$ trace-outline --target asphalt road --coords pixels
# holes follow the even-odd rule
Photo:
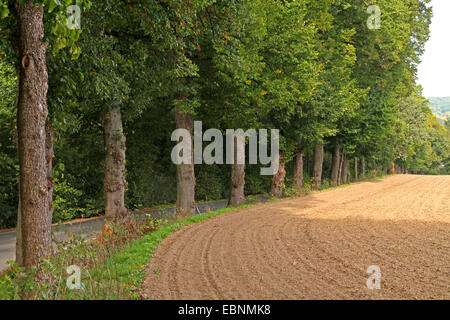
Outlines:
[[[104,218],[100,217],[100,218],[84,221],[68,223],[56,226],[52,226],[52,231],[59,242],[68,238],[68,234],[81,234],[86,237],[89,237],[101,230],[104,223]],[[12,231],[10,232],[0,233],[0,272],[8,267],[7,262],[15,260],[16,232]],[[132,213],[137,216],[150,213],[154,218],[160,218],[164,217],[169,219],[174,218],[175,212],[175,207],[149,210],[144,212]],[[197,204],[199,213],[205,213],[209,211],[213,211],[224,208],[227,206],[228,201],[214,201],[216,202],[201,203]],[[260,197],[259,201],[265,201],[267,197]]]

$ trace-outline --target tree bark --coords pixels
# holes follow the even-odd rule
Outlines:
[[[313,184],[315,190],[320,190],[322,182],[322,174],[324,155],[324,148],[323,144],[319,144],[315,146],[314,165],[313,180]]]
[[[349,164],[349,157],[348,155],[344,155],[343,159],[342,172],[341,180],[342,184],[347,184],[348,182]]]
[[[342,153],[340,159],[338,175],[338,178],[337,185],[341,185],[342,183],[342,174],[344,162],[345,157],[344,153]]]
[[[355,157],[354,160],[354,177],[356,183],[359,180],[358,175],[358,158]]]
[[[340,149],[338,145],[336,145],[333,151],[332,160],[332,165],[331,184],[333,186],[337,186],[339,178],[338,180],[339,175],[340,167],[341,160]]]
[[[279,169],[277,173],[273,176],[272,181],[271,190],[271,194],[275,197],[279,198],[283,196],[283,190],[285,186],[285,178],[286,174],[285,167],[284,154],[280,153],[279,165]]]
[[[50,234],[51,228],[48,217],[49,207],[48,196],[45,125],[48,112],[46,99],[48,87],[48,75],[46,63],[46,50],[47,44],[42,41],[44,36],[43,7],[36,6],[28,0],[22,4],[18,2],[17,7],[18,11],[20,36],[19,45],[20,62],[18,112],[17,122],[18,128],[19,161],[20,171],[19,177],[20,199],[20,225],[23,247],[23,263],[26,268],[39,265],[40,259],[48,256],[50,252],[51,239]]]
[[[106,109],[103,115],[103,121],[105,145],[104,189],[105,209],[106,220],[110,221],[125,217],[127,211],[125,204],[125,192],[127,185],[125,174],[126,144],[126,139],[123,133],[123,129],[121,113],[121,107],[119,103],[115,103],[110,109]]]
[[[245,198],[244,190],[245,182],[245,165],[239,164],[233,164],[231,172],[231,182],[230,193],[229,206],[233,207],[237,207],[243,205]]]
[[[20,266],[24,266],[23,257],[22,233],[22,225],[21,210],[20,187],[20,177],[17,177],[18,193],[18,209],[17,213],[16,236],[16,257],[15,262]],[[13,130],[13,140],[16,147],[17,151],[19,151],[18,140],[18,133],[16,128],[14,129]],[[18,108],[18,96],[16,99],[16,108]]]
[[[393,163],[392,162],[391,167],[388,171],[388,174],[395,174],[396,170],[395,172],[395,164]]]
[[[293,188],[296,189],[300,190],[303,186],[303,168],[304,162],[303,155],[303,151],[298,151],[296,157],[294,164],[293,183]]]
[[[238,137],[234,137],[234,163],[232,166],[231,171],[230,196],[228,206],[232,207],[236,207],[240,206],[244,203],[245,197],[245,189],[244,191],[245,183],[245,164],[241,164],[245,161],[245,155],[238,155]],[[238,156],[242,157],[239,160]]]
[[[366,164],[365,157],[362,157],[361,160],[361,165],[362,177],[365,178],[366,178]]]
[[[294,189],[300,190],[303,186],[303,171],[304,169],[303,156],[302,139],[303,138],[299,137],[297,143],[297,152],[294,163],[293,174],[293,180],[292,184]]]
[[[16,263],[20,266],[24,266],[23,251],[22,229],[22,218],[21,209],[20,188],[20,178],[18,178],[19,197],[18,204],[17,227],[16,225]]]
[[[191,164],[181,164],[177,166],[177,201],[176,212],[178,217],[186,217],[194,215],[196,210],[195,195],[195,177],[193,153],[194,149],[192,145],[191,152]],[[178,110],[175,110],[176,125],[177,129],[185,129],[189,131],[192,139],[193,135],[193,119],[191,114],[187,113],[183,113]]]
[[[350,183],[351,182],[350,167],[350,158],[348,155],[346,158],[346,163],[345,161],[346,167],[346,184]]]

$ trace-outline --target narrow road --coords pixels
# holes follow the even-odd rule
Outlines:
[[[147,299],[450,299],[450,176],[424,176],[398,175],[379,181],[361,183],[300,198],[253,206],[247,209],[226,213],[215,218],[186,227],[174,233],[161,243],[149,265],[141,294]],[[368,290],[366,283],[371,274],[366,273],[369,266],[378,266],[381,271],[381,290]]]

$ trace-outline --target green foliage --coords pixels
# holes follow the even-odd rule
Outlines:
[[[13,227],[16,219],[18,198],[18,188],[17,184],[18,166],[17,152],[14,141],[15,117],[15,113],[16,79],[13,68],[4,60],[0,51],[0,173],[0,207],[2,211],[0,215],[0,227]]]
[[[245,192],[246,196],[255,195],[267,194],[269,192],[271,183],[271,176],[260,176],[260,166],[256,165],[246,165],[245,188]]]
[[[222,199],[228,198],[229,194],[229,186],[224,182],[228,181],[230,173],[227,167],[222,167],[215,165],[210,166],[197,166],[196,171],[196,199],[200,201],[206,201]]]
[[[103,203],[101,199],[97,199],[90,197],[86,197],[82,190],[85,189],[78,189],[70,185],[69,180],[65,178],[65,167],[61,162],[58,169],[54,171],[54,182],[55,184],[53,206],[54,210],[53,215],[53,222],[56,223],[69,221],[74,219],[87,218],[94,216],[98,216],[103,210]]]
[[[399,114],[396,127],[396,138],[398,139],[395,145],[397,154],[397,162],[407,166],[412,173],[433,174],[440,172],[446,173],[445,161],[450,155],[450,142],[448,129],[441,125],[433,115],[425,98],[416,95],[401,99],[399,105]]]
[[[48,40],[49,46],[49,50],[54,54],[65,48],[69,49],[71,56],[75,59],[81,54],[81,50],[76,44],[82,32],[80,27],[75,27],[74,23],[71,26],[72,17],[75,17],[72,6],[75,5],[79,8],[81,13],[90,8],[92,4],[90,0],[32,0],[33,4],[44,8],[44,24],[45,40]],[[16,0],[0,0],[0,24],[2,31],[0,34],[0,39],[3,39],[16,36],[18,31],[16,4]],[[19,3],[25,4],[26,0],[19,0]]]
[[[173,109],[189,112],[207,128],[280,129],[282,151],[288,163],[300,149],[305,153],[305,191],[310,187],[314,144],[323,143],[326,148],[323,183],[326,188],[331,170],[330,150],[337,144],[348,156],[367,159],[367,172],[384,172],[393,162],[418,173],[444,173],[449,171],[449,129],[436,123],[424,101],[418,97],[415,77],[420,55],[429,36],[431,11],[427,6],[430,0],[377,0],[382,12],[382,28],[370,31],[366,26],[368,2],[358,0],[294,1],[260,0],[212,0],[122,1],[118,0],[72,1],[41,0],[32,2],[44,6],[45,34],[49,42],[48,56],[49,84],[48,97],[49,119],[55,130],[55,149],[54,170],[55,181],[54,222],[102,214],[104,149],[102,115],[112,105],[120,104],[127,141],[127,181],[126,206],[131,209],[176,202],[176,166],[171,163],[171,133],[175,126]],[[16,112],[14,106],[17,83],[14,68],[17,64],[17,14],[13,0],[0,0],[0,198],[0,227],[13,227],[17,210],[17,152],[13,140]],[[199,201],[227,198],[229,191],[229,166],[202,166],[196,166],[196,196]],[[245,194],[250,195],[268,193],[272,177],[262,177],[256,164],[246,167]],[[67,28],[67,7],[76,3],[83,9],[81,30]],[[288,187],[292,167],[288,164]],[[431,99],[440,105],[446,102]]]

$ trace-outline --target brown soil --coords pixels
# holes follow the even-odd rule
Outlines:
[[[398,175],[381,181],[367,182],[311,195],[306,197],[259,205],[242,210],[227,213],[212,219],[186,227],[170,236],[162,242],[151,261],[142,290],[142,296],[151,299],[450,299],[450,176],[426,176]],[[377,265],[381,268],[382,278],[381,290],[369,290],[365,284],[370,275],[366,271],[370,265]]]

